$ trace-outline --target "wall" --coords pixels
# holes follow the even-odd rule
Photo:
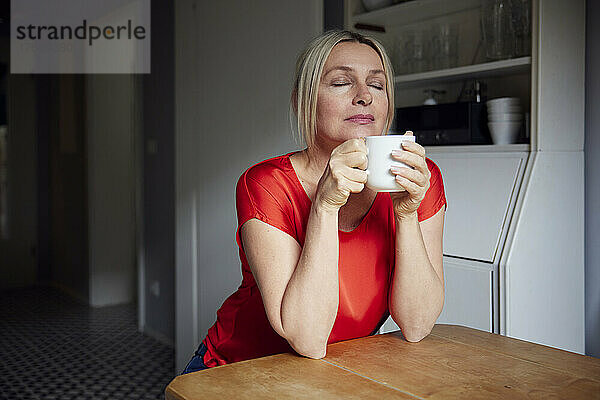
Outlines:
[[[144,268],[143,281],[140,290],[144,304],[143,311],[142,330],[169,343],[173,343],[175,318],[174,283],[175,276],[174,233],[175,162],[174,157],[174,45],[174,3],[153,1],[152,5],[151,24],[152,34],[151,51],[151,73],[143,76],[143,139],[144,143],[143,168],[143,247],[144,261],[140,268]]]
[[[48,75],[37,75],[35,79],[36,83],[36,107],[37,141],[36,145],[37,149],[37,253],[37,278],[38,282],[47,282],[52,279],[50,241],[50,190],[51,186],[50,182],[51,164],[50,157],[51,121],[52,117],[55,113],[56,101],[51,102],[51,96],[54,88],[52,86],[53,79]]]
[[[40,168],[40,192],[48,190],[46,206],[49,210],[49,221],[44,221],[40,211],[40,257],[44,256],[42,243],[47,241],[49,248],[47,259],[53,283],[72,295],[87,303],[89,299],[89,284],[87,226],[87,177],[85,139],[86,134],[85,127],[84,82],[82,75],[48,75],[39,79],[38,101],[41,113],[47,114],[43,121],[45,127],[40,126],[38,131],[40,144],[45,130],[49,137],[47,150],[49,168],[48,187],[44,189],[42,179],[42,168]],[[40,203],[44,203],[44,197],[40,194]],[[39,279],[43,279],[44,274],[40,273]],[[45,222],[49,227],[42,229]]]
[[[135,296],[136,269],[135,264],[135,151],[134,94],[134,81],[132,75],[118,74],[110,75],[99,74],[86,76],[87,113],[86,118],[88,162],[88,210],[89,302],[93,307],[134,301]]]
[[[176,260],[176,296],[177,309],[176,362],[177,368],[183,367],[216,318],[216,312],[227,296],[234,292],[241,282],[240,263],[235,238],[236,225],[235,184],[245,169],[262,160],[298,148],[291,136],[288,110],[294,66],[298,53],[308,40],[322,30],[322,1],[316,0],[301,2],[272,0],[257,2],[224,1],[218,2],[204,2],[190,0],[176,2]]]
[[[36,252],[37,240],[37,168],[36,125],[35,120],[36,110],[35,95],[36,89],[34,80],[32,75],[22,74],[20,75],[11,75],[8,80],[7,90],[8,110],[7,116],[8,122],[7,146],[8,150],[8,194],[7,198],[8,232],[8,237],[0,240],[0,288],[14,287],[31,285],[36,282],[37,264]],[[8,54],[7,40],[2,40],[2,54]]]
[[[597,22],[600,18],[600,2],[588,0],[586,14],[586,101],[585,138],[584,152],[585,156],[585,218],[586,222],[585,235],[585,286],[586,294],[585,298],[586,310],[586,354],[595,357],[600,357],[600,289],[600,245],[600,190],[600,138],[600,116],[598,112],[598,104],[600,104],[600,77],[598,73],[600,69],[600,26]]]

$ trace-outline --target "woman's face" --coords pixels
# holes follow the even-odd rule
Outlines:
[[[317,103],[317,141],[333,142],[331,144],[341,143],[349,139],[368,136],[380,135],[385,127],[388,108],[388,101],[386,85],[386,78],[380,57],[374,49],[367,45],[354,42],[341,42],[334,47],[325,63],[319,87]]]

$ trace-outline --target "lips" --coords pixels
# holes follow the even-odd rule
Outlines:
[[[350,117],[345,120],[347,121],[360,124],[366,124],[373,123],[374,121],[374,116],[370,114],[358,114]]]

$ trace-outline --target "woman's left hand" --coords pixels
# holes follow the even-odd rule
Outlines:
[[[403,167],[392,167],[391,171],[396,177],[397,183],[407,190],[404,192],[395,192],[391,193],[393,204],[395,217],[398,219],[403,219],[407,217],[416,216],[417,210],[427,191],[430,186],[430,180],[431,174],[428,168],[425,158],[425,149],[417,143],[409,141],[403,141],[403,149],[392,150],[392,158],[403,163],[408,165],[413,168]]]

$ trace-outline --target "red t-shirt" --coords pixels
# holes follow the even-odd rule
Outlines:
[[[227,298],[217,313],[217,322],[209,329],[204,342],[208,350],[204,357],[204,364],[211,367],[274,354],[294,351],[287,341],[275,332],[268,321],[260,293],[241,245],[240,228],[246,221],[256,218],[277,228],[291,236],[303,247],[311,203],[290,162],[290,153],[259,163],[245,171],[238,181],[236,195],[238,226],[236,237],[242,266],[242,282],[237,291]],[[388,317],[388,294],[394,266],[395,226],[390,193],[380,192],[360,224],[351,232],[339,231],[339,304],[338,313],[328,341],[332,343],[374,334]],[[431,173],[430,186],[418,210],[418,220],[422,221],[432,216],[446,204],[442,177],[437,165],[427,158],[427,164]]]

